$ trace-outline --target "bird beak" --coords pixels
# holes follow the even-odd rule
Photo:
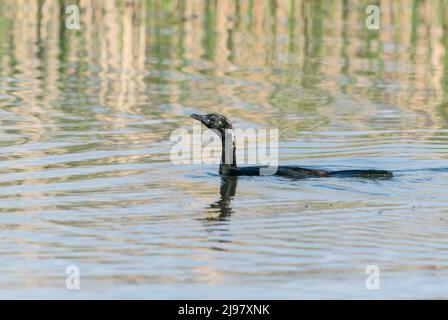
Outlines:
[[[205,125],[206,124],[205,117],[206,116],[195,114],[191,114],[191,118],[195,119],[199,121]]]

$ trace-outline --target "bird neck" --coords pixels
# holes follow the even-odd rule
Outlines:
[[[236,159],[236,153],[235,138],[234,134],[233,129],[226,129],[224,133],[221,133],[222,149],[220,169],[220,174],[228,174],[231,169],[237,168]]]

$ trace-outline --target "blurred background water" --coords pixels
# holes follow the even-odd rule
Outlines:
[[[448,1],[324,1],[178,0],[110,1],[0,0],[0,298],[439,298],[448,298],[448,90]],[[193,120],[187,116],[191,113],[221,112],[228,115],[239,128],[279,128],[279,163],[331,169],[370,168],[396,170],[393,180],[328,179],[286,180],[273,177],[243,177],[231,180],[220,179],[216,165],[172,165],[170,136],[173,129],[191,129]],[[373,3],[381,8],[381,30],[367,30],[365,7]],[[67,290],[65,268],[70,265],[80,266],[81,290]],[[375,264],[380,270],[381,290],[366,290],[366,266]],[[67,30],[65,8],[73,3],[80,7],[80,30]]]

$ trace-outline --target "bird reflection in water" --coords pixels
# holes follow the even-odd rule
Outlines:
[[[218,217],[207,218],[207,220],[223,220],[231,216],[233,212],[231,205],[231,201],[235,195],[238,177],[236,176],[221,176],[220,199],[209,206],[209,208],[218,209],[219,213]]]

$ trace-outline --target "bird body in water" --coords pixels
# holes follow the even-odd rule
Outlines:
[[[300,179],[315,177],[348,177],[371,178],[389,178],[393,176],[392,172],[385,170],[348,170],[332,171],[311,169],[292,166],[279,166],[272,172],[266,167],[259,166],[243,167],[238,167],[236,163],[236,154],[235,137],[232,124],[228,118],[221,114],[214,113],[204,115],[192,114],[191,117],[199,121],[208,128],[217,132],[221,137],[222,148],[221,161],[219,173],[223,175],[234,176],[253,176],[266,175],[267,173],[285,177]]]

